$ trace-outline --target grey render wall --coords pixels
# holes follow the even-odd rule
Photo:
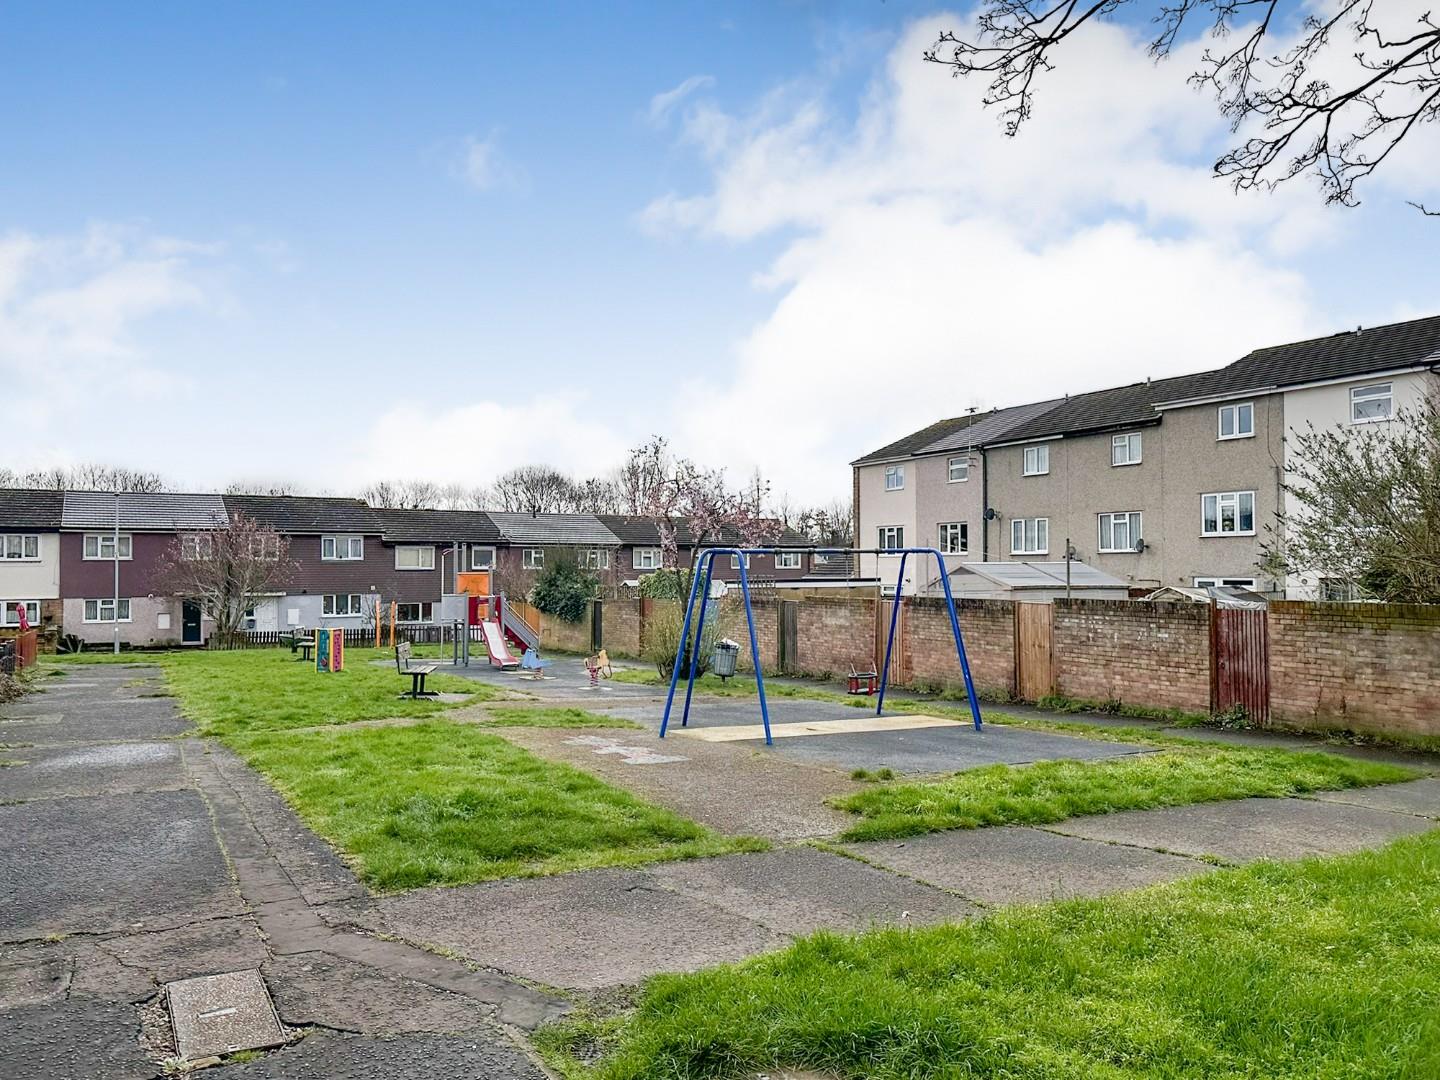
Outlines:
[[[180,644],[182,633],[182,601],[171,597],[129,596],[131,619],[119,623],[121,644],[134,646]],[[76,635],[92,647],[111,644],[114,640],[115,622],[84,622],[85,599],[67,597],[63,602],[63,627],[65,633]],[[208,638],[213,628],[213,622],[206,616],[202,621],[202,638]],[[169,627],[161,627],[161,615],[168,615]]]
[[[861,548],[877,547],[877,531],[880,526],[902,525],[907,546],[914,543],[912,539],[917,533],[916,504],[917,481],[915,459],[901,461],[906,471],[904,489],[897,491],[886,491],[884,485],[885,470],[892,462],[865,465],[856,469],[859,498],[857,509],[859,544]],[[879,576],[892,583],[898,570],[899,559],[869,555],[858,558],[858,571],[863,576]],[[907,563],[907,592],[913,591],[915,572]]]
[[[978,450],[967,455],[964,451],[914,458],[909,464],[915,483],[915,529],[913,537],[907,534],[907,543],[914,546],[938,546],[938,524],[942,522],[962,522],[968,525],[968,553],[952,557],[964,561],[979,561],[981,557],[980,529],[983,511],[982,497],[983,481],[981,457]],[[949,482],[949,460],[958,457],[969,457],[969,479],[961,482]]]

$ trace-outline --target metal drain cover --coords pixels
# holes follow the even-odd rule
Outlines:
[[[267,990],[258,970],[248,970],[180,980],[167,985],[167,998],[180,1058],[192,1060],[244,1050],[278,1046],[286,1040]]]

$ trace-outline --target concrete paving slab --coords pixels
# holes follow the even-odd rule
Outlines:
[[[888,768],[905,775],[943,774],[996,763],[1019,764],[1058,759],[1095,760],[1152,752],[1152,748],[1136,744],[1119,743],[990,724],[978,732],[964,723],[943,727],[777,740],[767,753],[844,770]]]
[[[1426,778],[1403,783],[1331,792],[1320,792],[1308,797],[1323,801],[1362,806],[1399,813],[1405,813],[1433,819],[1440,819],[1440,778]]]
[[[323,953],[311,953],[273,959],[262,969],[283,1023],[294,1026],[318,1025],[334,1029],[381,1034],[420,1032],[447,1033],[470,1031],[490,1025],[495,1013],[494,1007],[402,976]]]
[[[881,841],[848,845],[849,849],[872,862],[990,905],[1043,902],[1063,898],[1099,896],[1206,872],[1211,867],[1194,859],[1021,827],[1000,827],[974,830],[954,830],[895,841]]]
[[[194,727],[176,712],[173,700],[163,698],[110,701],[57,710],[53,702],[36,706],[33,713],[8,709],[5,716],[13,718],[0,721],[0,742],[23,742],[41,746],[78,743],[164,739],[187,733]]]
[[[49,945],[36,944],[0,951],[0,1011],[18,1006],[34,1004],[63,998],[70,987],[71,961],[64,951]]]
[[[1254,799],[1127,812],[1071,819],[1048,828],[1066,835],[1170,851],[1192,856],[1213,855],[1230,862],[1242,863],[1262,859],[1295,859],[1313,855],[1342,854],[1382,845],[1401,837],[1429,830],[1434,823],[1424,818],[1338,803],[1304,799]]]
[[[317,1032],[288,1047],[269,1053],[254,1061],[228,1066],[222,1072],[227,1080],[426,1080],[545,1080],[546,1074],[521,1050],[508,1040],[487,1031],[454,1036],[427,1034],[376,1036]]]
[[[143,970],[157,983],[166,983],[202,975],[259,967],[269,956],[254,920],[248,916],[200,921],[172,929],[107,939],[98,946],[129,968]]]
[[[139,1015],[133,1006],[84,995],[73,994],[64,1000],[0,1009],[0,1077],[28,1080],[150,1080],[159,1070],[141,1048]]]
[[[184,779],[178,768],[180,759],[178,749],[172,742],[138,742],[72,746],[19,748],[6,754],[12,764],[0,770],[0,802],[71,795],[97,795],[183,787]]]
[[[0,806],[0,882],[0,941],[13,941],[56,933],[156,929],[207,917],[240,913],[241,905],[215,837],[206,804],[193,789],[91,797],[74,797]]]
[[[657,865],[649,871],[654,880],[699,901],[758,922],[777,932],[799,936],[821,929],[857,931],[876,926],[920,925],[956,921],[977,914],[979,909],[944,890],[837,855],[805,846],[787,849]]]
[[[666,888],[642,871],[605,869],[549,877],[426,890],[377,900],[371,916],[362,909],[346,908],[351,919],[409,940],[450,949],[477,963],[552,986],[591,989],[636,982],[660,971],[689,971],[784,946],[790,939],[758,924]]]
[[[266,986],[257,969],[204,976],[170,983],[165,990],[179,1053],[183,1059],[192,1060],[250,1049],[268,1048],[282,1044],[286,1037],[275,1014]]]

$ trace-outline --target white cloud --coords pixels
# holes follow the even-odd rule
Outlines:
[[[714,86],[715,78],[709,75],[693,75],[671,89],[654,95],[649,103],[648,116],[651,125],[662,126],[682,101],[699,90]]]
[[[483,139],[472,135],[467,135],[460,140],[456,172],[463,181],[476,190],[483,191],[499,188],[513,188],[519,186],[523,179],[521,171],[504,153],[499,146],[499,132],[493,131]]]
[[[848,461],[912,429],[975,406],[1003,405],[1222,365],[1254,347],[1325,328],[1309,305],[1304,277],[1286,267],[1286,257],[1330,236],[1336,218],[1300,187],[1271,196],[1238,196],[1208,174],[1212,148],[1226,133],[1212,101],[1185,86],[1185,52],[1158,68],[1123,27],[1096,25],[1068,43],[1063,64],[1047,76],[1033,119],[1018,139],[1002,137],[995,115],[979,106],[980,89],[918,59],[939,26],[961,22],[941,16],[914,25],[901,37],[851,120],[840,120],[824,97],[794,82],[765,97],[749,115],[729,115],[709,106],[686,113],[683,136],[714,169],[710,191],[661,195],[639,215],[644,229],[741,241],[774,234],[790,239],[755,283],[778,293],[773,312],[735,347],[735,373],[687,386],[676,438],[684,451],[740,472],[758,463],[782,490],[810,499],[849,492]]]

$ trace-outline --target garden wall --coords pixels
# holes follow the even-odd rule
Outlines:
[[[1209,712],[1211,699],[1210,654],[1210,608],[1206,604],[1115,600],[1054,600],[1053,656],[1056,691],[1064,696],[1093,701],[1109,701],[1202,713]]]

